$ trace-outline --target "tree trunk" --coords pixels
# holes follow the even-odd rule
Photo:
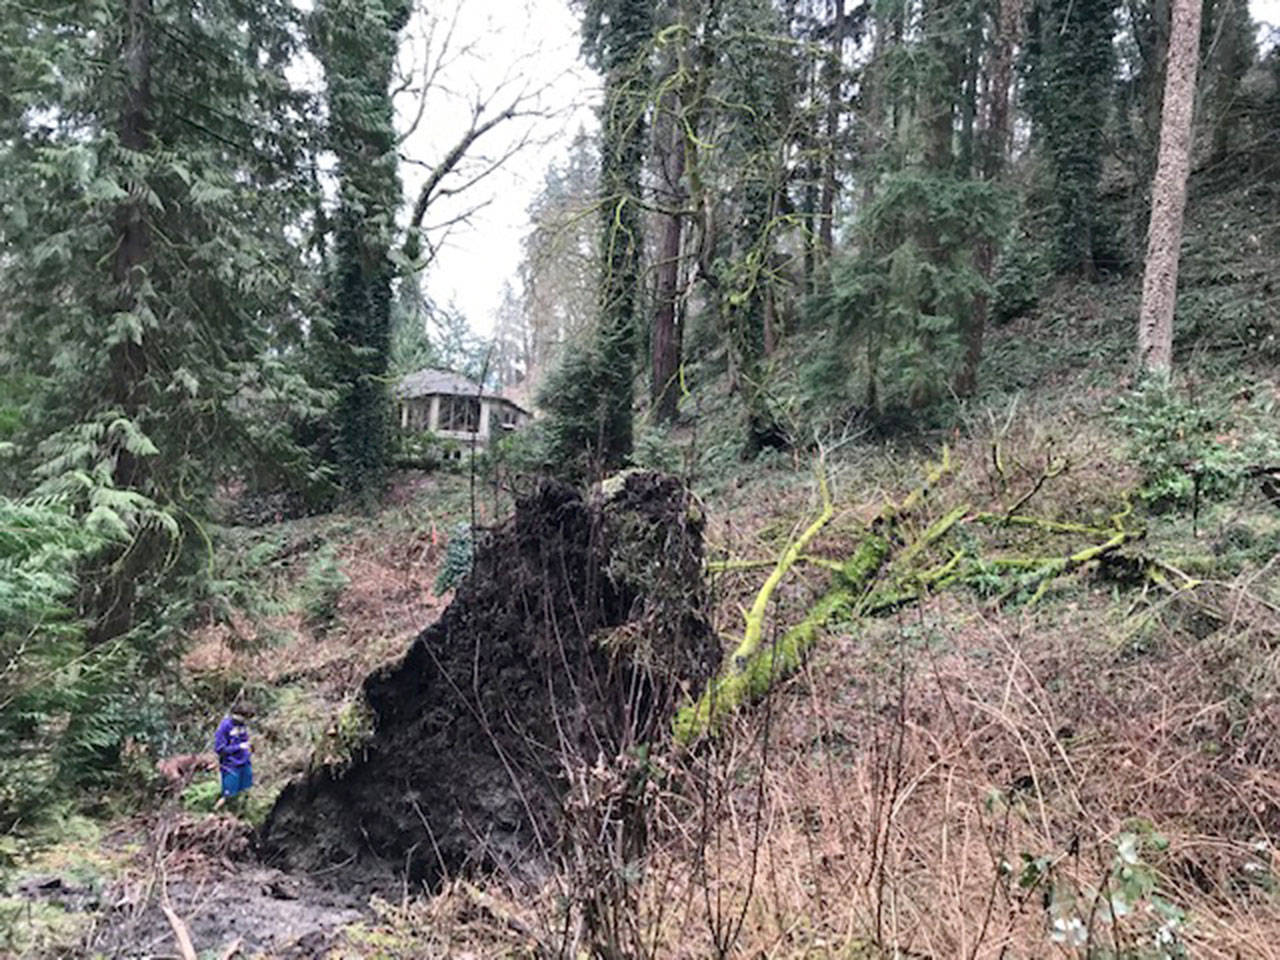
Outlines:
[[[874,159],[880,152],[884,121],[882,79],[885,31],[886,27],[882,17],[873,17],[873,35],[870,55],[861,72],[860,79],[861,112],[863,131],[860,141],[861,150],[860,165],[863,177],[860,202],[863,209],[869,206],[874,198],[876,182]]]
[[[979,108],[983,37],[983,11],[980,4],[973,4],[969,16],[967,46],[963,70],[964,82],[964,93],[961,110],[961,128],[959,142],[959,159],[958,168],[962,176],[972,176],[974,172],[976,149],[974,144]],[[998,36],[994,43],[1001,43]],[[986,85],[990,89],[990,77]]]
[[[655,306],[651,345],[652,382],[651,394],[654,416],[658,422],[669,423],[676,418],[678,398],[676,384],[682,352],[681,331],[677,313],[684,215],[681,209],[688,198],[682,183],[685,163],[684,133],[676,119],[678,96],[669,91],[662,99],[656,121],[655,142],[659,163],[659,199],[666,212],[659,214],[659,244],[657,253]]]
[[[923,164],[930,174],[943,175],[953,170],[954,123],[958,92],[963,86],[964,38],[956,36],[957,10],[960,0],[928,0],[922,8],[921,16],[923,28],[932,57],[937,61],[936,73],[931,72],[926,81],[919,84],[918,107],[923,128]]]
[[[152,0],[129,0],[122,57],[126,81],[119,128],[120,145],[129,151],[142,152],[148,148],[149,115],[151,106],[151,36]],[[143,280],[143,267],[149,255],[150,241],[143,190],[140,185],[131,185],[129,197],[117,209],[115,218],[116,244],[112,265],[112,276],[116,287],[117,309],[123,313],[133,313],[139,308],[139,293]],[[111,399],[131,419],[140,410],[140,390],[147,371],[147,359],[139,338],[125,337],[111,348]],[[139,479],[142,468],[139,459],[122,449],[116,461],[115,483],[122,488],[132,488]]]
[[[1010,123],[1009,101],[1013,75],[1014,53],[1020,41],[1023,21],[1023,0],[1001,0],[995,43],[991,56],[986,99],[981,112],[985,129],[979,149],[978,172],[982,178],[991,181],[1001,177],[1009,147]],[[966,318],[962,328],[964,354],[954,387],[960,396],[970,396],[977,388],[977,375],[982,356],[989,309],[989,294],[984,290],[975,294],[970,315]],[[977,243],[974,256],[975,266],[985,282],[990,283],[993,279],[997,253],[995,240],[984,238]]]
[[[107,557],[91,579],[88,607],[90,626],[85,638],[91,648],[126,633],[131,627],[137,594],[137,574],[148,557],[152,534],[149,527],[138,532],[136,542]],[[121,146],[128,151],[143,152],[149,147],[152,54],[151,35],[152,0],[128,0],[121,56],[125,86],[118,131]],[[129,184],[129,196],[115,212],[115,247],[112,263],[112,278],[115,288],[115,308],[120,314],[138,314],[146,261],[150,254],[150,237],[143,184]],[[149,368],[143,342],[147,332],[143,330],[136,336],[124,336],[110,347],[108,394],[110,401],[125,418],[136,423],[145,406],[143,394]],[[114,451],[113,484],[118,488],[148,494],[146,460],[121,445]]]
[[[833,0],[832,49],[830,54],[825,125],[825,139],[823,155],[823,175],[820,205],[819,237],[823,258],[829,261],[833,249],[834,225],[834,210],[837,187],[836,171],[838,158],[837,139],[839,128],[841,93],[843,72],[843,51],[845,35],[845,0]]]
[[[1192,124],[1201,16],[1201,0],[1174,0],[1157,167],[1152,187],[1152,205],[1138,334],[1139,365],[1144,372],[1167,375],[1172,364],[1172,336],[1180,247],[1191,151]]]
[[[803,288],[806,293],[814,293],[817,289],[817,252],[820,229],[819,206],[819,182],[821,178],[821,166],[818,156],[818,138],[813,124],[805,123],[801,135],[802,153],[804,157],[803,172],[803,189],[801,193],[800,209],[803,243]],[[811,101],[817,95],[816,70],[810,67],[806,78],[807,92]]]

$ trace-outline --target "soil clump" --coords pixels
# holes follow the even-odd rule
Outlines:
[[[608,480],[585,496],[571,486],[545,480],[520,499],[512,518],[480,537],[471,571],[442,617],[418,636],[400,661],[370,674],[362,686],[372,730],[341,762],[320,767],[285,788],[262,829],[259,848],[269,863],[286,870],[306,872],[349,890],[393,890],[428,885],[469,870],[499,868],[530,879],[539,875],[560,843],[566,783],[573,769],[604,762],[669,736],[669,719],[682,698],[697,692],[718,667],[719,648],[705,615],[702,509],[678,479],[646,471],[631,471]]]

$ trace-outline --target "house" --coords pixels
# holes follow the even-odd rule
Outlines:
[[[515,430],[531,419],[531,414],[515,402],[499,395],[485,392],[481,386],[467,378],[447,370],[428,368],[406,375],[395,389],[398,422],[402,431],[414,433],[429,432],[439,438],[484,446],[503,432]]]

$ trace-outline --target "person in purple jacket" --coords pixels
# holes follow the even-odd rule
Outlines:
[[[253,779],[247,718],[250,712],[244,705],[236,704],[220,722],[215,733],[214,748],[218,756],[221,775],[221,794],[214,809],[221,808],[227,801],[247,791],[252,785]]]

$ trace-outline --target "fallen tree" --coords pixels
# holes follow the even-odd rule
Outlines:
[[[975,511],[969,502],[948,503],[940,491],[952,468],[949,450],[944,446],[940,462],[928,466],[924,480],[899,502],[887,501],[858,538],[846,561],[807,556],[804,552],[835,511],[824,474],[819,470],[820,513],[811,525],[783,550],[748,612],[742,641],[698,697],[689,699],[673,719],[673,737],[683,746],[715,733],[742,707],[764,696],[775,683],[794,672],[829,624],[888,613],[944,589],[969,587],[998,605],[1039,602],[1053,583],[1109,557],[1145,534],[1141,528],[1125,526],[1132,510],[1126,502],[1105,527],[1045,519],[1019,512],[1052,480],[1066,472],[1066,462],[1050,462],[1035,483],[1004,512]],[[797,623],[784,630],[772,644],[762,644],[764,611],[782,579],[800,560],[833,572],[828,586]],[[991,554],[1009,530],[1035,533],[1037,547],[1064,537],[1089,537],[1088,543],[1043,553]],[[719,571],[744,570],[768,564],[750,560],[728,560],[718,564]],[[1159,565],[1148,566],[1158,576]]]
[[[702,535],[704,519],[698,504],[677,479],[639,470],[613,479],[589,496],[548,480],[518,502],[514,517],[480,537],[474,564],[442,618],[420,634],[402,658],[367,677],[362,690],[372,730],[345,758],[324,764],[284,789],[262,829],[261,847],[268,860],[287,869],[308,871],[347,888],[400,889],[400,883],[431,885],[467,870],[500,868],[525,876],[538,874],[582,839],[564,833],[584,816],[579,809],[583,783],[616,768],[629,772],[648,742],[664,740],[673,711],[686,690],[698,690],[718,666],[720,653],[704,615]],[[618,810],[632,801],[621,787]]]

